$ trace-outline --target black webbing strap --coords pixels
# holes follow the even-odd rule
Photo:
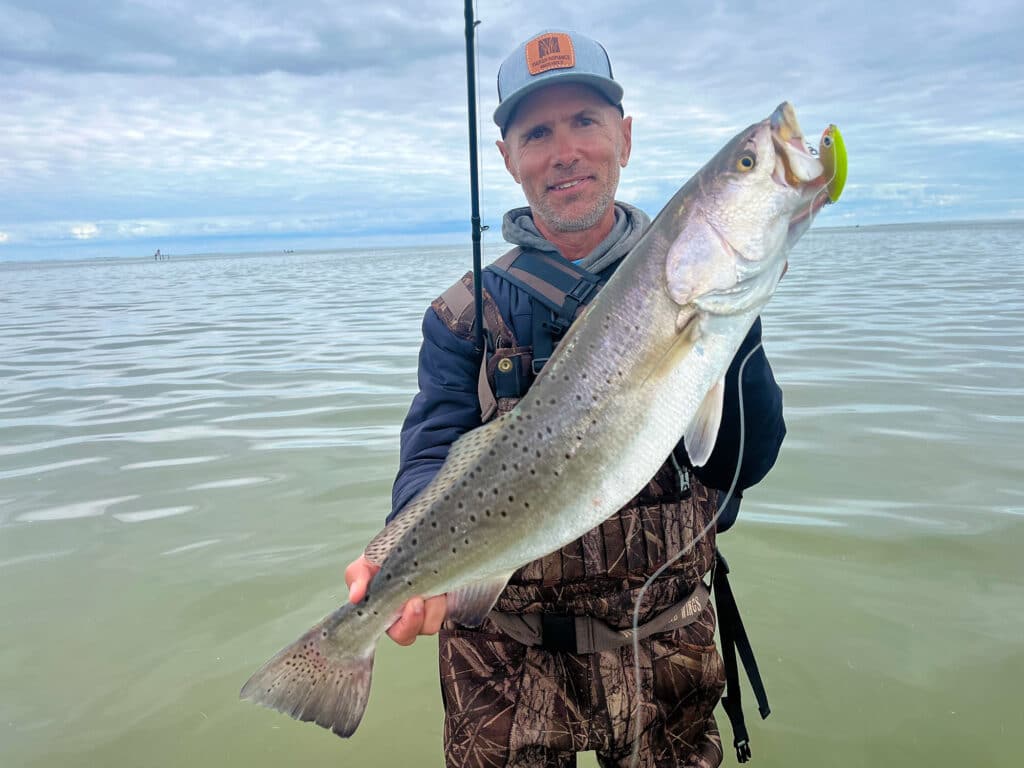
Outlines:
[[[552,354],[555,344],[570,326],[580,306],[589,302],[604,281],[596,275],[568,261],[536,250],[523,248],[515,259],[504,268],[491,264],[487,268],[528,294],[548,311],[543,310],[535,304],[532,319],[532,345],[533,373],[537,374]],[[552,289],[551,294],[559,296],[562,301],[557,301],[526,281],[516,276],[512,270],[519,270],[544,283]]]
[[[727,562],[716,548],[716,562],[712,579],[718,618],[723,660],[726,676],[726,694],[722,699],[722,705],[730,720],[734,735],[734,745],[739,763],[746,763],[751,757],[749,737],[743,716],[736,653],[739,653],[756,699],[762,720],[770,714],[766,692],[727,577],[729,570]]]

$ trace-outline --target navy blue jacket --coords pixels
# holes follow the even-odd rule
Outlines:
[[[393,488],[393,505],[389,521],[436,475],[457,437],[481,424],[478,379],[481,363],[472,335],[466,338],[453,334],[430,307],[422,320],[423,343],[420,351],[418,371],[419,392],[414,398],[402,428],[399,470]],[[782,396],[762,347],[748,360],[743,379],[745,426],[744,450],[737,486],[740,491],[760,481],[775,463],[786,431],[782,411]],[[739,404],[736,381],[740,362],[761,339],[761,319],[756,320],[727,372],[722,420],[714,450],[705,465],[692,471],[708,487],[725,490],[732,484],[739,451]],[[483,285],[496,302],[503,317],[521,344],[531,340],[532,297],[487,269],[483,273]],[[734,522],[724,514],[717,527],[721,532]],[[675,454],[682,463],[687,459],[681,442]],[[608,277],[617,264],[605,271]]]

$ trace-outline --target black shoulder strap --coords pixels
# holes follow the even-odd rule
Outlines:
[[[562,258],[534,249],[517,248],[507,254],[511,259],[500,259],[486,268],[528,293],[558,316],[572,320],[580,306],[586,304],[604,282],[600,277]]]
[[[537,373],[553,352],[554,343],[569,327],[581,307],[586,305],[595,295],[604,282],[600,277],[560,257],[529,248],[516,248],[486,268],[527,293],[550,312],[533,312],[532,340],[534,373]]]
[[[723,660],[726,676],[727,689],[721,703],[731,722],[738,762],[745,763],[751,758],[751,752],[742,709],[736,653],[739,653],[756,699],[762,719],[767,718],[770,711],[764,686],[727,577],[729,570],[727,562],[716,548],[716,560],[712,580],[718,617]]]

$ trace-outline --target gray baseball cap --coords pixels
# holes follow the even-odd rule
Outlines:
[[[596,41],[578,33],[569,31],[547,30],[536,35],[519,46],[500,66],[497,79],[499,104],[492,117],[503,133],[520,101],[535,90],[554,83],[580,83],[594,88],[607,98],[610,103],[621,108],[623,89],[613,78],[610,61],[604,48]]]

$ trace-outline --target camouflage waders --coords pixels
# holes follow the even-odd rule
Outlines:
[[[445,709],[445,755],[448,768],[574,766],[576,752],[596,750],[601,766],[628,766],[636,732],[640,734],[640,767],[714,768],[722,762],[722,748],[713,712],[726,684],[722,661],[714,642],[715,614],[709,601],[696,621],[678,629],[653,635],[640,642],[641,691],[636,692],[632,646],[585,654],[524,645],[500,630],[490,618],[477,630],[446,622],[439,636],[441,686]],[[716,512],[717,494],[686,474],[688,489],[673,462],[667,462],[640,494],[610,519],[578,540],[516,571],[494,609],[506,613],[593,617],[616,629],[630,628],[636,596],[645,579],[681,548],[694,546],[646,591],[640,623],[688,598],[714,563],[715,531],[693,543]],[[481,370],[480,393],[484,421],[513,409],[519,398],[506,396],[498,372],[530,374],[534,347],[519,345],[491,297],[484,291],[484,317],[495,349]],[[433,303],[436,313],[456,334],[467,335],[472,323],[471,279],[468,275]],[[519,249],[496,262],[507,268]]]

